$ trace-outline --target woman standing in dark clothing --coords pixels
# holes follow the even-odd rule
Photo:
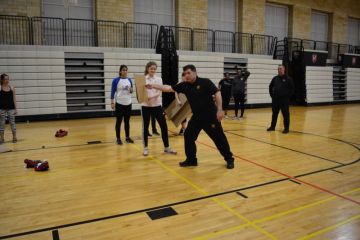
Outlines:
[[[234,99],[235,105],[235,114],[234,119],[239,119],[243,117],[245,108],[244,105],[245,101],[245,97],[246,83],[248,78],[250,74],[250,72],[245,69],[240,69],[236,66],[237,75],[234,77],[232,91]],[[238,116],[238,112],[239,108],[241,109],[241,114],[239,118]]]
[[[231,96],[232,82],[230,78],[229,77],[229,73],[227,72],[225,73],[224,74],[224,78],[219,82],[219,86],[218,86],[221,92],[222,100],[222,104],[225,115],[225,118],[228,118],[227,113],[228,108],[229,110],[229,104]]]
[[[13,136],[13,143],[17,142],[16,132],[15,115],[17,114],[16,105],[16,101],[15,88],[10,85],[9,82],[9,76],[6,74],[1,74],[0,79],[0,144],[4,143],[4,139],[5,121],[6,115],[8,116]]]

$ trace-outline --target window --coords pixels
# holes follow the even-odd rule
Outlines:
[[[208,0],[208,29],[227,31],[236,32],[236,4],[235,0]]]
[[[71,18],[86,19],[93,20],[94,16],[94,8],[93,4],[94,4],[93,0],[43,0],[42,16],[45,17]]]
[[[235,0],[208,0],[208,28],[214,30],[218,30],[215,33],[215,52],[233,52],[234,48],[234,32],[236,32],[236,4]],[[211,42],[211,39],[208,39],[208,42]]]
[[[360,20],[358,19],[349,18],[348,21],[348,44],[355,46],[360,46]]]
[[[265,13],[265,20],[266,24],[265,29],[265,34],[267,35],[274,36],[278,38],[278,40],[281,40],[288,36],[288,8],[289,7],[280,5],[266,4]]]
[[[134,21],[138,23],[150,23],[160,25],[158,26],[164,25],[171,26],[175,24],[175,13],[174,0],[134,0]]]
[[[93,24],[94,16],[94,0],[42,0],[42,17],[48,17],[68,19],[73,18],[82,20],[66,20],[66,44],[76,46],[95,46],[94,22]],[[50,45],[62,45],[62,32],[63,28],[59,20],[49,19],[42,19],[38,21],[37,28],[42,30],[37,31],[43,35],[39,38],[43,44]]]
[[[326,50],[327,46],[325,42],[328,42],[328,14],[314,11],[312,12],[311,21],[311,39],[317,41],[322,41],[325,43],[317,43],[317,46],[316,44],[318,50]]]

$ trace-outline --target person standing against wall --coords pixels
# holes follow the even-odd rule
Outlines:
[[[278,114],[281,109],[283,117],[284,123],[284,128],[283,133],[285,134],[289,133],[290,119],[289,105],[291,96],[294,92],[294,86],[293,82],[291,78],[285,75],[285,66],[279,64],[278,69],[278,75],[273,78],[269,86],[269,92],[272,99],[272,117],[271,126],[266,131],[274,131],[276,126]]]
[[[221,80],[220,81],[218,86],[221,92],[223,109],[225,114],[225,118],[228,118],[227,113],[227,112],[229,108],[229,104],[232,92],[232,82],[230,78],[229,77],[229,73],[227,72],[225,73],[224,74],[224,78]]]
[[[247,79],[250,76],[250,72],[245,69],[242,69],[235,66],[237,74],[234,78],[232,87],[232,91],[235,105],[235,114],[234,119],[239,119],[243,117],[245,108],[245,103],[246,93],[245,95]],[[238,117],[238,111],[240,107],[241,111],[240,117]]]

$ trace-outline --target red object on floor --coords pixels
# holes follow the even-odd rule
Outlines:
[[[38,163],[37,163],[34,168],[35,171],[47,171],[49,169],[49,165],[47,161],[42,162]]]
[[[43,162],[40,160],[35,160],[25,159],[24,162],[26,164],[26,168],[34,168],[36,164]]]
[[[61,129],[57,131],[55,135],[55,137],[63,137],[68,135],[68,131],[64,130],[65,129]]]

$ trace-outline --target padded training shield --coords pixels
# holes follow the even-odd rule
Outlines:
[[[179,98],[182,104],[183,105],[178,105],[176,99],[171,102],[169,106],[165,109],[165,112],[169,120],[171,120],[177,128],[181,123],[181,122],[191,115],[192,111],[188,101],[187,100],[186,96],[183,94],[179,94]]]
[[[134,75],[136,91],[136,96],[139,103],[141,103],[147,100],[147,93],[145,85],[146,85],[145,78],[145,76],[143,75]]]

